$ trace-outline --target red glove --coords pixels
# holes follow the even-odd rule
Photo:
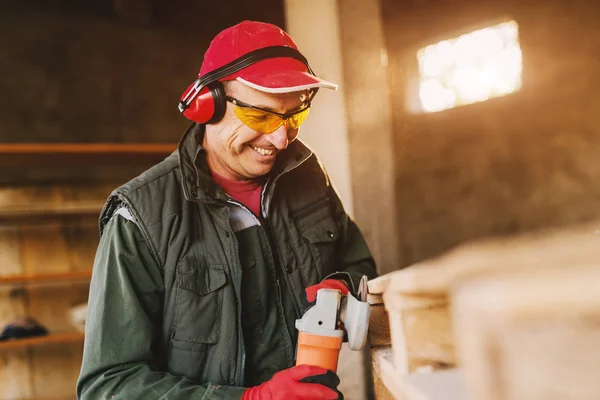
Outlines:
[[[326,279],[318,284],[310,286],[305,289],[306,297],[309,303],[313,303],[316,299],[317,291],[324,288],[331,289],[337,289],[341,291],[343,295],[346,295],[349,291],[348,287],[342,281],[335,279]]]
[[[334,400],[339,398],[339,392],[328,387],[323,384],[313,383],[307,383],[299,382],[303,379],[320,375],[325,376],[331,375],[336,377],[335,387],[339,384],[339,380],[335,374],[321,367],[305,365],[300,365],[287,369],[283,370],[274,374],[270,380],[258,386],[248,388],[243,394],[240,400]]]

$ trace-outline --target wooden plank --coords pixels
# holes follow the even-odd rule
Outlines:
[[[500,271],[516,273],[524,269],[538,270],[540,275],[553,266],[574,266],[600,259],[600,245],[595,232],[600,223],[593,223],[567,229],[534,233],[515,237],[498,239],[466,244],[445,255],[416,264],[408,268],[388,274],[389,281],[383,295],[385,306],[388,311],[396,369],[407,373],[426,367],[436,370],[451,367],[457,364],[452,321],[450,312],[449,291],[464,280]]]
[[[598,372],[600,368],[600,328],[600,263],[594,259],[590,265],[575,265],[568,263],[561,267],[546,268],[541,275],[538,270],[505,271],[467,280],[457,287],[453,294],[455,328],[459,354],[465,373],[470,397],[475,399],[502,400],[524,399],[533,400],[561,399],[580,400],[597,398],[600,391],[600,382]]]
[[[401,315],[407,349],[408,371],[414,371],[423,367],[428,367],[436,370],[455,366],[456,364],[449,304],[446,303],[431,307],[417,308],[404,310]]]
[[[82,342],[84,338],[84,333],[77,331],[71,331],[69,332],[65,332],[51,333],[47,335],[27,338],[6,340],[4,341],[0,341],[0,351],[4,351],[18,349],[22,349],[26,347],[51,345],[65,343]]]
[[[7,166],[23,165],[34,166],[43,166],[50,168],[60,165],[97,165],[124,164],[135,165],[146,164],[151,165],[161,160],[177,149],[177,143],[92,143],[88,144],[82,143],[2,143],[0,147],[0,165]]]
[[[379,295],[383,294],[389,283],[391,278],[390,274],[386,274],[373,279],[368,281],[368,293],[377,295],[378,293]]]
[[[27,350],[23,349],[9,352],[0,352],[0,398],[13,399],[27,398],[32,396],[30,381],[31,376],[29,368],[29,355]]]
[[[31,396],[29,362],[29,353],[22,349],[8,353],[0,353],[0,397],[17,398]],[[14,227],[0,227],[0,276],[11,274],[17,274],[22,272],[18,228]],[[26,297],[24,292],[14,291],[11,286],[0,287],[0,330],[17,318],[25,316]]]
[[[370,342],[372,347],[383,346],[387,346],[391,345],[391,337],[388,313],[383,304],[375,304],[370,306],[369,336]]]
[[[64,274],[71,273],[73,269],[70,256],[70,246],[77,246],[77,242],[68,243],[65,234],[66,229],[64,224],[52,221],[40,225],[22,226],[21,256],[24,272],[34,275],[53,273]],[[81,361],[81,353],[68,350],[69,346],[65,346],[63,342],[58,341],[55,348],[31,348],[32,396],[61,396],[72,393],[73,384]],[[57,285],[37,285],[28,287],[29,302],[28,312],[51,332],[73,331],[74,327],[69,318],[69,311],[72,306],[86,302],[88,293],[88,285],[72,284]],[[66,337],[77,341],[81,336],[78,332]],[[52,373],[48,375],[49,366],[53,366]],[[65,194],[61,192],[56,197]],[[72,392],[65,392],[66,388]]]
[[[75,154],[99,154],[104,156],[123,155],[129,156],[143,154],[159,154],[163,155],[168,154],[177,148],[177,143],[2,143],[0,146],[0,156],[6,156],[16,154],[29,154],[33,155],[54,154],[66,155]]]
[[[391,338],[389,320],[388,314],[383,301],[383,293],[388,281],[388,277],[384,275],[368,281],[368,290],[367,301],[370,305],[369,338],[372,347],[391,345]]]
[[[600,248],[595,232],[600,228],[600,222],[596,221],[569,228],[542,231],[505,238],[498,238],[466,243],[443,255],[414,264],[404,269],[388,274],[389,282],[386,292],[408,294],[444,295],[450,291],[454,284],[471,275],[481,274],[496,270],[531,268],[545,268],[554,265],[586,264],[589,260],[600,259]]]
[[[405,374],[397,370],[394,366],[392,349],[388,347],[380,347],[372,351],[374,378],[376,393],[376,398],[406,400],[466,400],[463,376],[460,370],[449,370],[426,373],[417,373]]]
[[[81,333],[73,334],[73,338],[72,343],[60,342],[61,345],[37,347],[32,350],[32,355],[35,362],[35,368],[33,376],[33,396],[47,396],[68,398],[74,394],[81,363],[83,352],[83,336]]]
[[[406,377],[407,385],[413,388],[427,399],[434,400],[466,400],[467,398],[463,375],[461,370],[455,369],[448,369],[446,370],[438,371],[431,373],[416,373],[410,374]]]
[[[381,347],[379,348],[372,349],[372,369],[375,377],[373,382],[380,382],[381,386],[375,386],[376,393],[375,391],[376,398],[382,397],[384,399],[392,398],[399,400],[407,400],[404,395],[404,391],[402,386],[403,374],[399,373],[394,367],[393,358],[393,352],[391,347]]]
[[[0,188],[0,222],[29,222],[34,223],[47,218],[60,218],[69,217],[73,218],[79,215],[95,217],[91,220],[95,223],[100,212],[103,207],[108,196],[114,187],[106,184],[105,185],[73,186],[66,186],[6,187]],[[40,198],[44,198],[44,202],[39,202]]]
[[[73,196],[68,189],[59,190],[52,186],[43,186],[35,187],[27,186],[25,187],[4,187],[0,188],[0,215],[6,215],[9,217],[14,214],[18,216],[32,214],[32,217],[36,217],[41,214],[47,213],[60,215],[68,213],[68,209],[88,213],[91,205],[97,205],[94,209],[99,213],[102,206],[104,197],[97,197],[83,202]],[[38,201],[41,197],[45,200],[42,202]],[[34,218],[31,222],[35,222]]]
[[[395,400],[395,398],[387,388],[385,384],[378,374],[374,372],[373,375],[373,381],[374,395],[376,400]]]
[[[385,305],[387,309],[390,323],[391,340],[394,351],[394,360],[397,370],[406,373],[422,370],[437,370],[454,367],[456,363],[451,317],[448,300],[446,297],[432,296],[402,296],[398,295],[392,298],[388,296]]]
[[[20,398],[17,400],[76,400],[76,396],[74,395],[72,396],[50,397],[32,397]]]
[[[88,268],[84,270],[61,273],[54,273],[30,275],[21,274],[15,275],[0,276],[0,285],[12,285],[22,283],[46,283],[69,282],[80,280],[84,281],[90,279],[92,274],[92,270]]]
[[[84,215],[89,215],[94,217],[98,217],[104,205],[104,201],[95,201],[87,203],[70,203],[52,206],[47,204],[37,204],[17,205],[0,209],[0,222],[17,221],[29,221],[44,218],[54,218]]]
[[[63,225],[55,221],[51,221],[42,225],[32,225],[26,226],[22,225],[20,229],[21,235],[21,261],[23,268],[23,273],[27,275],[32,275],[56,273],[62,274],[71,271],[68,255],[68,248],[63,233]]]
[[[73,220],[64,226],[63,232],[69,250],[68,255],[72,271],[84,274],[91,273],[95,256],[100,238],[97,221],[84,218],[77,220]]]

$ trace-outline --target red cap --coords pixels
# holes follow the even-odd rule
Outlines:
[[[255,50],[271,46],[287,46],[298,50],[297,46],[289,35],[277,26],[267,23],[251,21],[244,21],[222,31],[214,38],[204,56],[204,60],[199,73],[199,78]],[[278,57],[260,61],[219,80],[221,81],[236,80],[260,91],[271,93],[283,93],[299,91],[318,87],[322,87],[336,90],[338,86],[310,74],[306,66],[301,61],[287,57]]]

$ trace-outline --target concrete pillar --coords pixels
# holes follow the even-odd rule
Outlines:
[[[394,181],[394,139],[392,127],[391,97],[388,82],[387,55],[378,0],[284,0],[287,30],[295,40],[317,74],[340,85],[339,92],[320,91],[315,102],[315,106],[301,134],[304,139],[322,159],[348,211],[354,218],[363,232],[377,263],[380,274],[389,272],[398,268],[396,203]]]
[[[300,138],[312,148],[324,164],[348,214],[354,215],[347,125],[345,116],[344,93],[340,33],[336,0],[285,0],[286,30],[293,38],[317,75],[322,78],[341,85],[337,91],[322,89],[316,96],[309,117],[301,129]]]

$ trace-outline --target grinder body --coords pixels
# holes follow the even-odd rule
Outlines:
[[[367,338],[370,309],[369,305],[366,301],[367,287],[367,278],[363,277],[357,295],[358,299],[352,294],[342,295],[341,291],[336,289],[320,289],[317,293],[315,305],[308,309],[301,319],[296,320],[296,327],[299,331],[296,365],[308,364],[322,367],[337,373],[339,354],[346,333],[350,349],[355,350],[362,350]]]

